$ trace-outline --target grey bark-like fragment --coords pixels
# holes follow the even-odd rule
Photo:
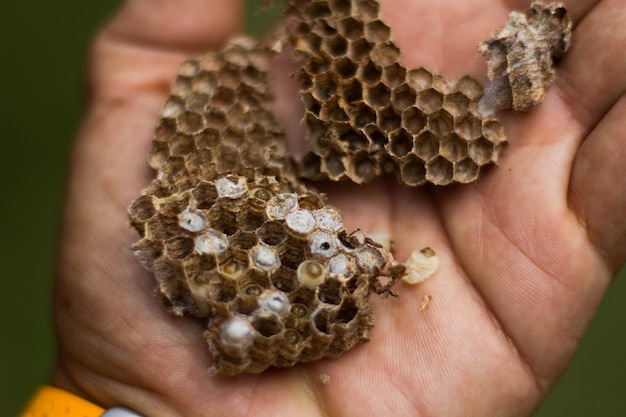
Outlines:
[[[490,91],[491,106],[496,110],[512,109],[516,111],[527,111],[544,101],[546,87],[554,81],[554,64],[569,47],[572,29],[572,22],[564,6],[559,3],[544,4],[536,2],[524,12],[510,12],[509,22],[489,40],[479,44],[479,50],[488,63],[488,76],[493,82]]]

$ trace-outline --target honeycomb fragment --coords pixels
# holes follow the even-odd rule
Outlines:
[[[569,47],[572,29],[572,22],[564,6],[558,2],[545,5],[535,1],[525,12],[510,12],[508,23],[495,34],[491,39],[480,44],[479,50],[487,61],[489,78],[493,81],[492,107],[497,110],[512,109],[519,111],[528,111],[544,101],[545,88],[553,82],[555,74],[553,68],[555,61],[559,59]]]
[[[132,248],[143,265],[156,276],[158,294],[172,314],[200,316],[207,321],[206,340],[216,361],[211,372],[224,375],[261,372],[271,366],[290,366],[298,362],[337,356],[366,339],[374,320],[368,302],[373,291],[386,297],[405,269],[384,249],[369,239],[358,240],[346,232],[340,212],[326,205],[321,196],[305,188],[296,178],[292,162],[286,152],[283,130],[269,110],[268,73],[271,53],[251,40],[241,38],[232,41],[225,50],[183,63],[165,104],[148,159],[157,176],[129,209],[131,224],[142,237]],[[389,282],[383,283],[380,276],[390,277]]]
[[[391,30],[380,18],[378,1],[370,0],[287,0],[289,16],[296,21],[285,36],[303,62],[296,74],[302,88],[300,92],[306,111],[304,118],[310,150],[299,162],[299,175],[311,179],[350,180],[359,184],[369,182],[381,174],[395,174],[401,182],[413,186],[429,183],[440,185],[472,182],[478,177],[482,166],[496,163],[499,150],[506,141],[502,128],[487,132],[486,126],[500,123],[495,117],[482,115],[478,105],[483,95],[482,87],[472,78],[466,76],[455,82],[443,76],[433,74],[423,68],[407,69],[399,63],[400,51],[391,40]]]

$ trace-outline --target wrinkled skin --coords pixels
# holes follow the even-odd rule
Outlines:
[[[528,114],[504,114],[503,121],[510,141],[497,168],[488,169],[474,185],[410,190],[384,178],[362,188],[348,184],[322,184],[332,203],[342,209],[349,227],[392,234],[400,261],[427,244],[435,249],[443,262],[437,274],[420,287],[398,286],[399,299],[373,299],[376,321],[370,343],[351,350],[341,358],[233,378],[206,376],[212,360],[203,341],[201,323],[168,315],[152,294],[153,278],[142,269],[129,248],[138,236],[128,225],[126,208],[152,177],[145,160],[159,112],[180,61],[216,48],[240,28],[241,5],[235,0],[130,0],[95,41],[90,68],[90,102],[72,159],[55,290],[55,314],[60,356],[51,382],[103,406],[125,405],[151,417],[178,416],[530,416],[566,367],[613,276],[626,258],[626,176],[622,175],[626,152],[626,58],[624,54],[626,11],[617,0],[565,0],[576,26],[571,48],[559,66],[556,84],[549,90],[544,105]],[[509,10],[527,7],[527,1],[446,1],[398,0],[382,2],[382,12],[409,66],[421,66],[457,78],[466,72],[484,81],[485,66],[474,48],[505,20]],[[292,146],[302,138],[298,133],[297,97],[282,83],[277,107],[289,124]],[[433,297],[428,309],[420,312],[420,300],[429,293]],[[321,373],[332,377],[329,385],[320,384]]]

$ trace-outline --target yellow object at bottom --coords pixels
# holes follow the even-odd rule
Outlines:
[[[63,390],[49,386],[44,386],[38,389],[23,412],[19,417],[97,417],[102,415],[105,410],[75,395]]]

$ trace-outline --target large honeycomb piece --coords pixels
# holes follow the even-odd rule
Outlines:
[[[455,82],[443,76],[432,74],[424,68],[408,70],[400,64],[400,51],[391,39],[390,28],[381,21],[377,0],[288,0],[288,14],[297,22],[286,29],[288,41],[302,61],[302,66],[296,75],[302,86],[300,93],[306,109],[304,122],[307,127],[310,151],[301,161],[301,175],[311,179],[351,180],[357,183],[366,183],[382,173],[395,173],[403,183],[414,186],[430,183],[440,185],[471,182],[477,179],[481,166],[496,163],[499,150],[505,141],[502,125],[495,117],[482,115],[478,105],[484,91],[475,79],[466,76]]]
[[[290,161],[285,152],[283,132],[268,109],[267,82],[270,52],[247,39],[239,39],[230,43],[223,51],[184,63],[165,103],[148,161],[157,172],[156,178],[129,209],[131,224],[143,236],[132,248],[144,266],[155,275],[158,284],[157,291],[170,311],[178,315],[194,315],[207,320],[206,338],[215,360],[213,373],[225,375],[262,371],[271,366],[290,366],[297,362],[337,356],[358,343],[366,341],[373,321],[368,302],[371,293],[390,294],[391,288],[404,273],[405,267],[396,263],[388,252],[369,238],[347,234],[338,211],[325,205],[322,196],[302,188],[290,171]],[[379,279],[380,275],[391,278],[385,285]]]

